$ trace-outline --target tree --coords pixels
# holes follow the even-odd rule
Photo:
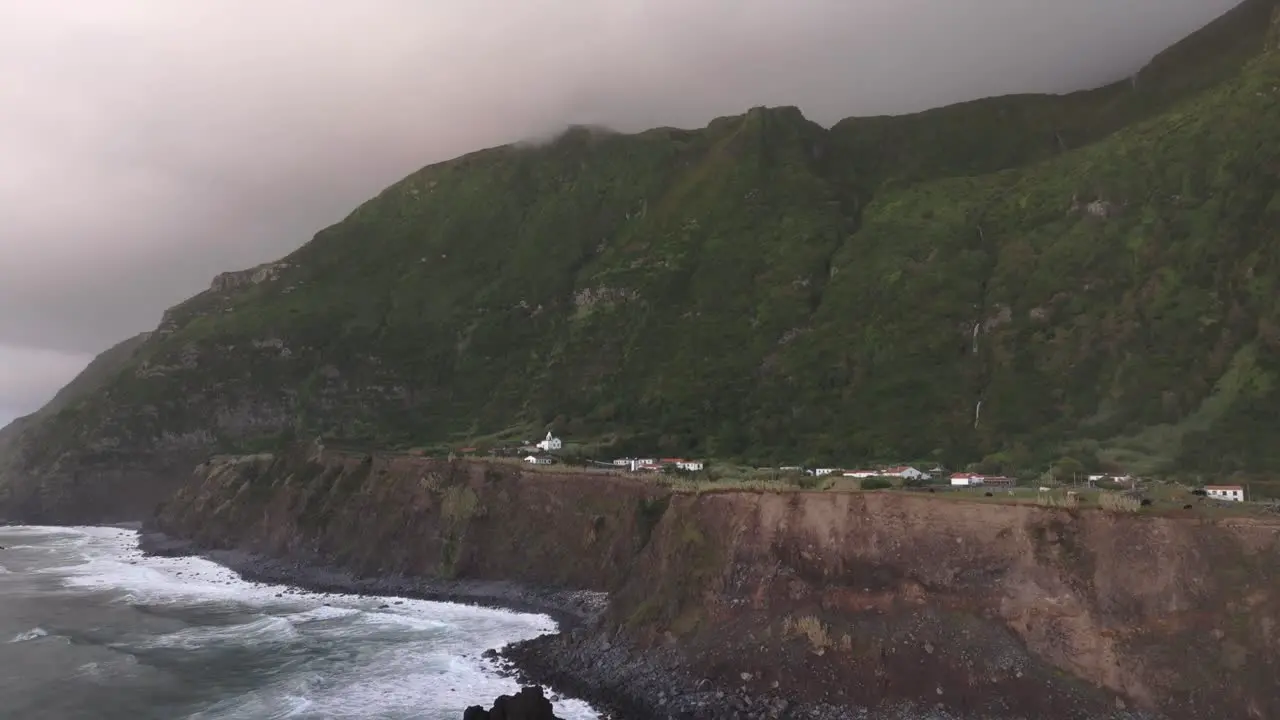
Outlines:
[[[1050,470],[1051,477],[1058,482],[1067,482],[1084,473],[1084,465],[1078,460],[1071,457],[1063,457],[1056,461],[1052,466]]]

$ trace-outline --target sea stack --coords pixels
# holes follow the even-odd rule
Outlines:
[[[486,711],[480,706],[469,707],[464,713],[463,720],[560,720],[555,716],[552,704],[545,697],[540,686],[524,687],[519,693],[513,696],[503,695],[496,699],[491,710]]]

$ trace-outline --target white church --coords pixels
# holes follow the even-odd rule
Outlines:
[[[554,436],[549,430],[545,439],[537,443],[536,447],[544,451],[552,451],[561,450],[563,446],[562,440]]]

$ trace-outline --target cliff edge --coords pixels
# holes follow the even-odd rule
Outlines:
[[[220,458],[205,464],[153,521],[157,529],[207,548],[233,548],[370,575],[514,581],[537,586],[608,591],[610,607],[595,624],[518,645],[506,653],[535,680],[593,699],[646,712],[698,712],[740,696],[780,717],[838,717],[856,707],[886,713],[933,707],[954,717],[1096,718],[1105,716],[1229,719],[1280,717],[1280,525],[1247,519],[1195,520],[958,501],[898,493],[737,491],[684,493],[610,474],[536,472],[505,464],[453,462],[395,455],[348,455],[313,447],[276,455]]]

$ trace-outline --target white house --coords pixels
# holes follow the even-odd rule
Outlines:
[[[552,432],[548,431],[545,439],[536,444],[538,448],[545,451],[561,450],[563,446],[562,440],[553,436]]]
[[[837,473],[842,471],[840,469],[832,468],[818,468],[813,471],[814,476],[825,476]]]
[[[985,482],[985,477],[981,475],[973,473],[955,473],[950,478],[950,484],[953,486],[974,486],[981,485]]]
[[[631,459],[627,458],[620,458],[612,461],[612,466],[623,467],[627,467],[631,466],[635,462]]]
[[[883,470],[880,474],[887,477],[897,477],[912,480],[920,480],[928,477],[928,474],[909,466],[899,466]]]
[[[535,465],[549,465],[553,463],[552,458],[534,455],[530,455],[524,458],[524,462]]]
[[[843,473],[843,477],[862,478],[866,478],[875,477],[879,474],[878,471],[870,470],[855,470],[851,471],[847,471]]]
[[[675,464],[678,469],[690,472],[696,472],[701,471],[704,467],[704,462],[699,460],[680,460]]]
[[[1244,487],[1236,485],[1228,486],[1205,486],[1206,496],[1217,499],[1240,502],[1244,502]]]

